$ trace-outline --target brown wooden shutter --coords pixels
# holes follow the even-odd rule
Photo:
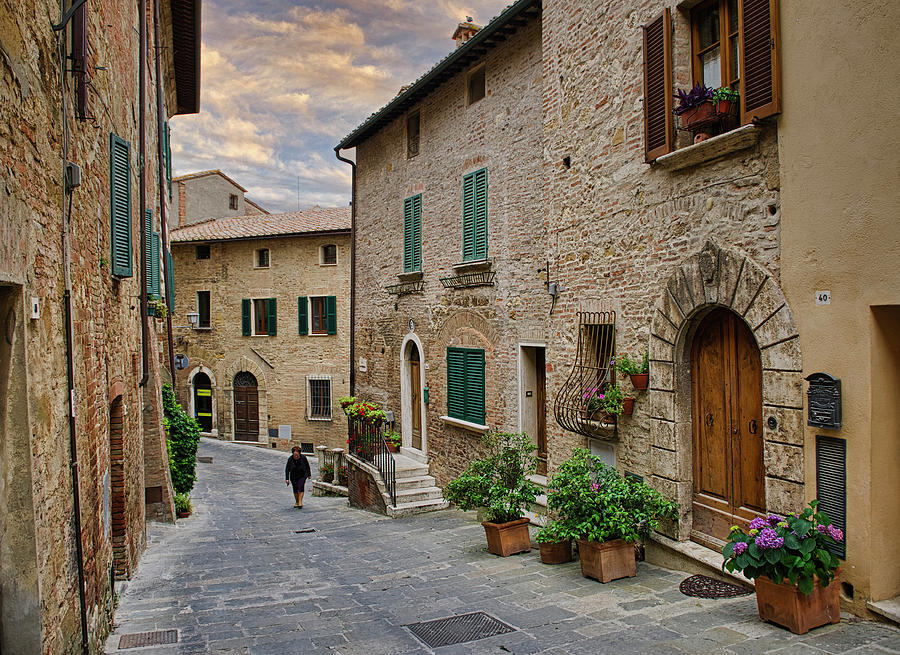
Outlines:
[[[644,87],[645,161],[650,162],[674,149],[674,135],[671,43],[672,28],[670,10],[666,9],[643,28]]]
[[[781,107],[780,71],[778,61],[780,45],[779,40],[778,0],[740,0],[740,33],[742,58],[740,71],[742,88],[741,97],[741,123],[745,124],[780,113]]]

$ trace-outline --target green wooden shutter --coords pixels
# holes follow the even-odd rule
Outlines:
[[[476,259],[475,252],[475,179],[474,174],[470,174],[463,177],[463,261],[468,261]]]
[[[130,167],[130,144],[111,132],[110,137],[110,197],[111,219],[111,258],[113,274],[119,277],[132,277],[132,251]]]
[[[171,154],[170,131],[170,127],[168,123],[165,123],[164,138],[165,167],[169,198],[171,201],[172,193],[172,175]]]
[[[242,305],[242,336],[251,336],[251,299],[242,299],[241,303]]]
[[[422,198],[421,194],[404,200],[404,272],[421,271],[421,208]]]
[[[161,265],[160,252],[160,233],[153,233],[148,235],[149,249],[150,252],[148,262],[148,294],[155,298],[159,298],[161,294],[161,276],[160,269]],[[170,270],[170,278],[171,276],[171,268]]]
[[[465,354],[462,349],[447,347],[447,416],[465,420],[465,402],[466,398],[465,387]]]
[[[300,335],[308,335],[308,302],[307,297],[298,297],[298,331]]]
[[[475,173],[474,227],[475,233],[474,238],[475,250],[474,259],[483,259],[487,258],[487,196],[488,187],[487,174],[487,169],[481,169]]]
[[[168,300],[171,304],[170,309],[174,309],[175,302],[174,279],[174,263],[171,255],[171,251],[166,251],[165,255],[167,260],[168,275],[166,281],[168,292]]]
[[[331,335],[335,335],[337,331],[336,326],[336,296],[325,296],[325,306],[327,334]]]
[[[485,354],[483,349],[467,349],[465,355],[466,405],[465,420],[481,425],[485,425]]]
[[[268,335],[275,336],[277,332],[276,298],[268,298],[266,307],[267,331]]]

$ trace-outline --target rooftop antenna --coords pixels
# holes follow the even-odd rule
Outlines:
[[[300,211],[300,176],[298,176],[297,179],[297,211]]]

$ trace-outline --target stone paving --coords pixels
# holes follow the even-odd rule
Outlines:
[[[134,580],[121,584],[116,629],[107,641],[106,653],[191,653],[383,655],[404,654],[468,655],[473,653],[569,655],[584,654],[743,654],[900,653],[900,629],[847,616],[839,623],[798,636],[758,620],[754,595],[724,600],[704,600],[682,596],[677,586],[688,574],[639,563],[637,577],[603,584],[582,577],[578,563],[553,566],[541,565],[537,551],[504,559],[486,553],[484,533],[473,514],[449,510],[396,520],[349,508],[345,498],[306,496],[304,510],[292,509],[293,499],[282,478],[285,453],[203,439],[199,454],[213,457],[213,464],[199,463],[193,515],[176,526],[152,524],[148,527],[149,544]],[[404,625],[482,610],[517,629],[512,632],[478,641],[430,649],[417,640]],[[117,650],[120,635],[175,628],[180,632],[177,645]]]

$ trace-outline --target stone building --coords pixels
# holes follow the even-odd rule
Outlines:
[[[345,446],[347,435],[337,398],[349,395],[350,208],[319,208],[283,214],[214,219],[171,231],[175,271],[175,316],[179,326],[175,349],[188,357],[188,366],[176,375],[177,389],[184,407],[198,419],[205,433],[229,440],[252,442],[286,450],[295,443],[311,453],[314,445]],[[187,313],[196,314],[196,325],[188,326]]]
[[[172,216],[169,223],[171,229],[182,227],[212,218],[234,217],[255,214],[269,214],[266,210],[246,197],[246,189],[219,170],[215,169],[180,176],[172,178]]]
[[[199,0],[177,0],[161,3],[85,3],[65,21],[58,2],[2,0],[0,4],[0,269],[0,312],[4,335],[0,343],[0,649],[3,653],[97,653],[113,619],[115,579],[130,577],[145,546],[145,520],[151,516],[174,519],[165,443],[161,425],[161,328],[149,324],[145,309],[149,282],[163,279],[158,235],[165,232],[159,203],[165,201],[167,147],[164,126],[169,116],[197,112],[199,101]]]
[[[897,323],[898,287],[896,166],[870,153],[892,152],[898,126],[871,113],[844,129],[848,116],[828,100],[823,75],[856,88],[858,71],[878,65],[880,88],[895,89],[897,76],[888,62],[898,49],[883,25],[895,23],[878,12],[879,3],[829,2],[813,9],[770,0],[528,2],[519,0],[341,142],[337,149],[356,147],[356,295],[368,299],[356,307],[356,391],[399,410],[406,446],[412,446],[411,426],[422,415],[423,453],[442,485],[477,452],[475,434],[490,428],[521,428],[533,435],[550,471],[579,446],[587,447],[620,470],[643,478],[681,506],[680,518],[653,539],[650,557],[721,565],[718,549],[731,526],[767,512],[792,512],[816,497],[847,536],[842,592],[845,608],[883,612],[900,592],[900,580],[874,563],[895,558],[900,515],[893,505],[882,514],[878,500],[897,496],[897,410],[886,398],[895,396],[900,365],[892,332]],[[438,280],[462,276],[447,235],[469,235],[466,178],[478,162],[488,162],[487,238],[493,286],[471,289],[441,288]],[[673,93],[699,82],[740,92],[739,107],[690,132],[673,113]],[[585,398],[613,381],[635,400],[633,413],[605,423],[585,414]],[[809,376],[823,372],[845,380],[843,424],[822,422],[823,402]],[[650,390],[640,391],[609,366],[615,356],[650,359]],[[469,106],[466,99],[485,80],[486,97]],[[532,53],[540,57],[540,69],[518,64]],[[505,217],[504,206],[527,197],[528,201]],[[850,40],[834,35],[838,24],[849,26]],[[540,126],[529,118],[540,108]],[[407,398],[421,401],[419,414]]]

